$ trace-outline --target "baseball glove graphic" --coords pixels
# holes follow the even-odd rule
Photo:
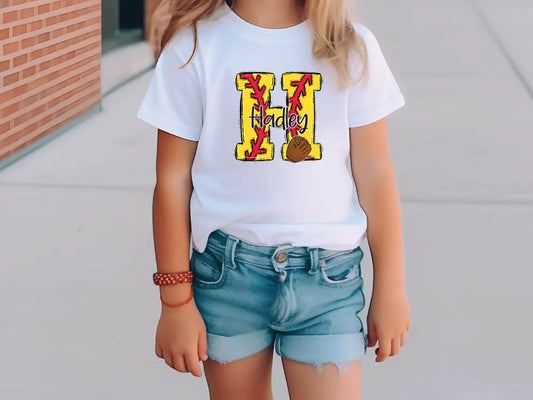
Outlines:
[[[292,138],[288,144],[287,148],[286,155],[289,160],[293,162],[299,162],[305,159],[311,151],[312,147],[310,143],[302,136],[297,135]]]

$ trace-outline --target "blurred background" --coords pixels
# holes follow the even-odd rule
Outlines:
[[[204,379],[176,372],[155,356],[154,341],[160,306],[157,289],[150,280],[155,269],[151,219],[153,186],[155,182],[156,130],[134,117],[152,75],[158,38],[165,16],[158,0],[0,0],[0,399],[120,399],[209,398]],[[411,329],[399,354],[377,364],[371,347],[363,359],[362,398],[406,400],[449,399],[487,400],[530,399],[533,392],[533,352],[529,343],[532,330],[533,283],[533,62],[533,2],[529,0],[373,0],[360,0],[355,3],[358,19],[374,32],[405,97],[407,106],[388,117],[390,146],[402,202],[405,248],[406,288],[412,312]],[[273,384],[275,399],[288,399],[280,359],[275,356]],[[366,241],[363,273],[368,310],[372,292],[372,266]]]

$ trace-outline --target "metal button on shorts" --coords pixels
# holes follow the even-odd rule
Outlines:
[[[282,252],[278,254],[276,259],[277,259],[278,262],[282,263],[286,261],[287,259],[287,254],[286,252]]]

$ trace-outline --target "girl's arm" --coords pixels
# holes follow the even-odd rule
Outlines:
[[[190,270],[190,200],[192,189],[191,168],[198,142],[189,140],[158,130],[158,136],[156,170],[156,182],[153,199],[153,227],[154,245],[158,272],[178,272]],[[189,284],[172,285],[160,286],[161,294],[164,301],[173,304],[186,300],[190,292]]]
[[[366,213],[368,222],[367,235],[374,271],[372,302],[368,314],[368,347],[374,346],[379,338],[379,348],[375,351],[378,356],[376,361],[382,361],[388,356],[395,355],[403,345],[410,321],[410,314],[404,290],[404,268],[401,207],[388,145],[386,118],[373,123],[350,129],[351,163],[352,172],[355,182],[360,205]]]
[[[378,122],[355,128],[350,128],[351,161],[353,174],[360,204],[367,215],[368,221],[367,236],[371,252],[374,269],[374,288],[382,287],[386,288],[403,286],[404,282],[403,259],[403,245],[400,202],[388,146],[386,118],[376,121]]]
[[[154,243],[158,272],[177,272],[190,270],[190,200],[192,189],[191,167],[198,143],[158,129],[158,137],[156,171],[157,179],[153,199],[153,223]],[[171,367],[180,372],[189,372],[196,376],[202,376],[199,360],[207,360],[206,326],[193,300],[179,307],[169,307],[162,304],[161,316],[157,327],[155,349],[156,355],[161,358]],[[191,283],[171,285],[160,286],[161,296],[164,301],[171,304],[182,303],[190,296]]]

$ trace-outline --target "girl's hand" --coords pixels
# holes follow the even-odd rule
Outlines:
[[[182,306],[174,308],[163,305],[159,322],[157,328],[155,348],[156,355],[161,358],[172,368],[180,372],[189,372],[198,377],[202,376],[202,372],[199,361],[203,361],[207,360],[207,352],[206,329],[203,319],[195,304],[194,300]]]
[[[390,287],[387,288],[374,288],[374,290],[367,318],[368,332],[368,347],[374,347],[379,339],[379,346],[375,351],[376,357],[375,362],[383,362],[388,356],[394,356],[399,352],[399,348],[404,345],[407,332],[410,326],[410,313],[408,303],[404,289],[401,287],[391,289]]]

